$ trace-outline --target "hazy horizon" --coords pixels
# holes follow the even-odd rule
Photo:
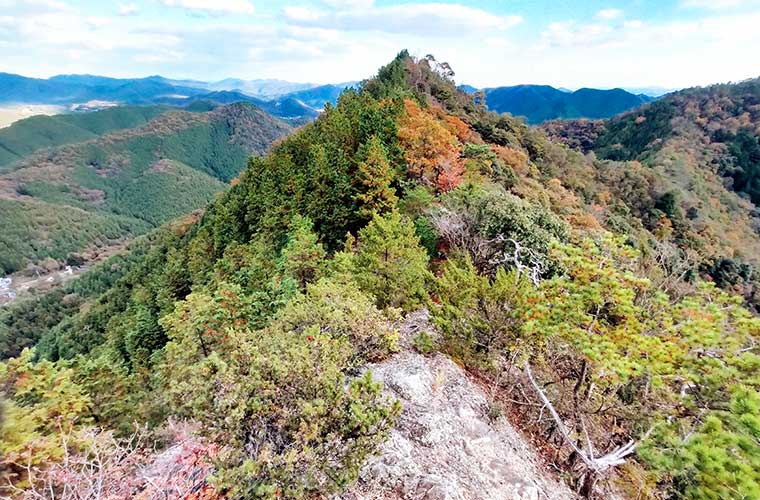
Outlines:
[[[278,4],[253,0],[134,0],[114,3],[91,0],[0,0],[0,71],[44,78],[59,74],[95,74],[122,78],[159,74],[169,78],[215,81],[230,77],[245,79],[273,79],[321,84],[367,79],[405,47],[419,57],[431,52],[438,58],[449,62],[457,73],[457,80],[480,88],[538,82],[564,88],[661,87],[671,89],[742,80],[760,75],[753,48],[760,46],[760,2],[756,0],[669,0],[663,3],[650,0],[570,3],[518,0],[510,2],[462,1],[425,2],[402,0],[308,0]]]

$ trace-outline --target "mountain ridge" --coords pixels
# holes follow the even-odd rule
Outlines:
[[[607,118],[641,105],[654,99],[643,94],[635,95],[620,88],[610,89],[601,89],[581,88],[569,93],[548,85],[516,85],[514,86],[483,89],[486,105],[491,109],[498,112],[508,112],[517,116],[525,116],[528,123],[535,124],[554,119],[589,118]]]

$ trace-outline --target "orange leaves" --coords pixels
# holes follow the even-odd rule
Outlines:
[[[398,137],[404,151],[408,169],[408,176],[435,187],[440,191],[447,191],[458,185],[461,181],[464,170],[464,166],[460,156],[458,134],[464,134],[464,130],[467,126],[456,117],[447,117],[443,120],[437,119],[429,113],[418,106],[414,101],[407,99],[404,101],[405,113],[399,122]]]
[[[468,125],[458,117],[446,114],[443,117],[444,125],[448,131],[455,135],[460,142],[467,142],[473,134]]]
[[[518,173],[525,175],[528,173],[528,158],[527,154],[519,150],[507,146],[491,145],[492,149],[498,158],[504,162],[508,166]]]

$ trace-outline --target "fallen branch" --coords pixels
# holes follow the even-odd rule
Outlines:
[[[627,457],[635,452],[637,443],[632,440],[607,454],[598,458],[594,458],[592,445],[586,433],[588,452],[581,449],[571,437],[567,427],[546,395],[537,383],[533,376],[529,363],[526,361],[524,368],[525,373],[536,393],[549,411],[553,418],[564,439],[583,462],[588,470],[594,473],[599,474],[611,468],[625,463]]]

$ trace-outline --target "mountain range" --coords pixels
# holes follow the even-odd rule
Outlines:
[[[251,80],[227,79],[215,82],[205,82],[190,80],[173,80],[158,76],[130,79],[121,79],[92,75],[60,75],[45,79],[32,78],[0,72],[0,105],[37,104],[53,104],[67,106],[72,109],[79,107],[88,110],[109,105],[130,105],[167,104],[175,106],[189,106],[198,101],[210,101],[229,103],[233,100],[252,102],[278,117],[290,120],[311,119],[329,102],[333,104],[342,90],[357,83],[353,82],[324,85],[292,83],[279,80]]]
[[[45,79],[36,79],[0,72],[0,104],[48,104],[65,105],[72,109],[88,110],[112,104],[131,105],[164,104],[183,107],[202,101],[209,101],[226,104],[237,101],[251,102],[275,116],[298,123],[313,119],[327,103],[334,104],[344,88],[357,86],[357,82],[321,85],[268,79],[246,80],[231,78],[213,82],[169,79],[159,76],[130,79],[120,79],[91,75],[60,75]],[[603,90],[583,88],[573,92],[544,85],[520,85],[484,89],[486,103],[491,110],[525,116],[528,123],[534,124],[553,119],[584,118],[607,118],[654,99],[646,94],[633,94],[621,89]],[[475,87],[463,85],[459,88],[471,93],[477,91]]]
[[[649,102],[655,98],[642,94],[634,94],[619,88],[607,90],[584,88],[573,91],[562,90],[546,85],[519,85],[484,89],[485,102],[489,109],[500,113],[507,112],[516,116],[524,116],[529,124],[536,124],[555,119],[590,118],[607,118]]]
[[[760,80],[679,91],[604,120],[554,120],[534,127],[518,117],[489,110],[479,96],[456,90],[450,67],[404,52],[297,131],[250,103],[197,100],[183,109],[119,107],[81,116],[67,115],[40,129],[48,142],[31,143],[36,121],[0,136],[11,156],[0,168],[0,247],[10,269],[20,255],[77,262],[81,256],[62,251],[117,236],[142,234],[116,255],[47,293],[27,296],[0,308],[0,392],[4,422],[0,429],[0,493],[39,498],[38,491],[107,491],[112,498],[188,496],[206,499],[544,498],[697,499],[760,498],[760,317]],[[553,96],[552,89],[519,89],[526,95]],[[219,100],[239,98],[220,89]]]

